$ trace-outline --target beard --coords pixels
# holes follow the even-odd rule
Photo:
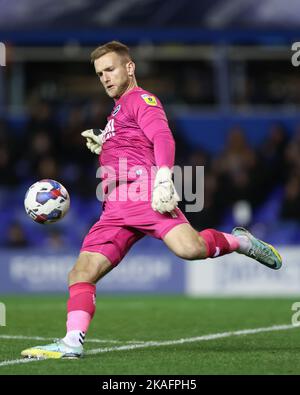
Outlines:
[[[110,91],[106,91],[108,95],[109,96],[114,99],[119,99],[128,88],[130,84],[130,80],[128,77],[124,82],[117,86],[112,90]]]

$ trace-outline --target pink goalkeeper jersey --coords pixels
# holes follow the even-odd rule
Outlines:
[[[102,151],[99,157],[99,163],[102,168],[113,168],[117,179],[122,179],[125,177],[130,180],[138,179],[145,172],[143,169],[150,171],[151,167],[158,165],[164,165],[173,166],[174,158],[174,154],[173,139],[164,110],[160,102],[155,96],[139,87],[136,87],[126,93],[117,100],[113,109],[109,117],[107,118],[108,122],[104,130]],[[168,145],[159,142],[166,141]],[[162,152],[162,145],[165,152]],[[108,178],[107,174],[104,178]]]

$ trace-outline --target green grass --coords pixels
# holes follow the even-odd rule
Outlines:
[[[89,374],[125,375],[144,374],[148,375],[165,374],[290,374],[300,374],[300,327],[287,330],[252,334],[190,343],[141,348],[132,350],[113,351],[88,355],[79,360],[45,360],[7,366],[0,366],[0,374],[23,374],[27,375],[48,374],[84,375]],[[291,323],[291,305],[298,299],[236,299],[232,298],[208,299],[189,298],[182,296],[97,296],[97,312],[88,334],[88,339],[101,339],[107,341],[102,343],[86,342],[85,350],[113,347],[131,344],[129,342],[174,340],[243,329],[250,329]],[[1,296],[0,301],[6,304],[7,314],[7,327],[0,327],[0,362],[20,359],[20,351],[30,346],[49,343],[49,341],[2,339],[1,335],[39,336],[49,338],[63,337],[65,331],[66,297],[58,296]]]

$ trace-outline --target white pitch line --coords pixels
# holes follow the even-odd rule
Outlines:
[[[284,330],[291,329],[295,328],[295,326],[290,324],[291,325],[279,325],[268,327],[259,328],[253,329],[249,329],[227,332],[213,334],[190,338],[184,338],[176,340],[162,341],[150,341],[143,344],[124,345],[122,346],[102,348],[103,349],[94,349],[86,351],[85,354],[95,354],[116,351],[131,350],[135,349],[152,347],[159,346],[166,346],[205,341],[234,336],[237,336],[253,334],[267,332]]]
[[[40,340],[44,341],[45,340],[49,340],[49,338],[40,337],[36,336],[32,337],[31,336],[13,335],[0,335],[0,339],[4,339],[21,340]]]
[[[20,359],[4,361],[0,363],[0,367],[5,366],[21,364],[33,362],[37,362],[41,360],[37,359],[29,359],[24,358]]]
[[[239,330],[220,333],[212,334],[189,338],[182,338],[177,340],[157,341],[150,341],[142,343],[129,345],[125,345],[113,347],[100,348],[96,349],[89,350],[84,353],[87,355],[91,355],[116,351],[122,351],[145,348],[152,347],[163,346],[176,345],[188,343],[198,342],[230,337],[235,336],[249,335],[254,334],[266,332],[278,331],[292,329],[299,327],[291,324],[289,325],[277,325],[269,327],[265,327],[250,329]],[[37,359],[34,358],[30,359],[21,359],[11,360],[0,362],[0,367],[5,366],[31,362],[43,361],[46,359]]]

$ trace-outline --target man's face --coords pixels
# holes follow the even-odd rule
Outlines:
[[[128,61],[114,52],[110,52],[106,54],[95,60],[94,64],[95,70],[106,92],[111,98],[118,99],[127,89],[130,83],[129,73],[131,61]]]

